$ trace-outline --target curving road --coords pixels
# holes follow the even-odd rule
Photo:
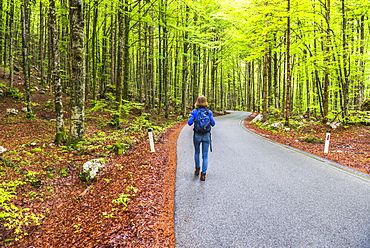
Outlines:
[[[194,175],[192,135],[192,127],[185,126],[181,132],[177,144],[177,177],[175,199],[175,219],[176,247],[200,247],[204,248],[225,247],[345,247],[370,248],[370,178],[363,174],[344,169],[338,164],[277,144],[250,132],[243,127],[242,122],[250,113],[244,112],[232,112],[232,114],[216,118],[216,126],[212,129],[213,151],[210,155],[206,181],[202,182]]]

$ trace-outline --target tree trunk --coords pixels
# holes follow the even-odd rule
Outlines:
[[[162,78],[163,86],[164,100],[163,98],[164,104],[165,118],[168,118],[169,114],[169,57],[168,38],[167,19],[167,15],[166,17],[168,1],[164,1],[163,10],[161,11],[162,13],[162,19],[161,23],[163,23],[162,29],[163,31],[162,53],[163,63],[162,67],[163,69]]]
[[[285,120],[285,125],[289,127],[289,121],[291,105],[291,96],[290,98],[291,92],[291,73],[290,52],[290,47],[291,31],[290,24],[291,26],[290,19],[290,4],[291,4],[290,0],[287,0],[288,5],[287,10],[287,35],[286,40],[287,38],[286,45],[286,94],[285,101],[286,99]]]
[[[360,20],[360,31],[359,29],[360,35],[360,45],[359,49],[360,59],[358,63],[359,68],[360,72],[358,86],[357,84],[358,93],[356,99],[355,106],[361,106],[364,100],[365,79],[365,57],[364,59],[365,51],[365,46],[366,42],[365,37],[365,15],[361,15]],[[369,27],[370,29],[370,24]]]
[[[3,50],[6,51],[6,46],[4,45],[5,41],[5,28],[3,28],[3,11],[4,13],[3,6],[3,0],[0,0],[0,66],[3,64],[5,69],[6,63],[4,60],[3,55]],[[5,70],[4,71],[4,77],[5,75]],[[12,3],[13,5],[15,4],[13,3]],[[10,29],[9,29],[10,31],[12,30]],[[3,62],[3,60],[4,61],[4,65]],[[14,1],[9,1],[12,2]]]
[[[183,46],[182,67],[183,65],[182,74],[182,115],[185,119],[186,115],[187,99],[188,81],[187,83],[188,77],[188,60],[189,42],[188,44],[189,35],[188,31],[185,29],[184,33],[183,42]],[[188,26],[189,12],[189,8],[186,4],[185,9],[185,17],[184,24],[186,28]]]
[[[330,31],[331,33],[330,20],[330,9],[331,7],[330,0],[327,0],[326,5],[326,15],[325,17],[327,26],[326,33],[325,55],[324,61],[325,65],[324,79],[323,98],[323,122],[327,122],[327,116],[329,113],[329,86],[330,82],[329,80],[329,76],[330,64],[329,66],[330,60],[330,48],[331,38]]]
[[[123,54],[124,48],[123,50],[124,44],[124,29],[122,20],[123,10],[122,6],[121,5],[118,9],[118,16],[117,20],[118,24],[118,36],[117,38],[118,40],[117,57],[113,59],[117,59],[116,66],[116,111],[113,117],[113,126],[117,127],[118,128],[120,124],[120,120],[122,104],[122,96],[123,74]]]
[[[23,65],[24,81],[25,91],[26,89],[25,97],[27,108],[27,116],[30,117],[32,116],[31,92],[30,85],[30,55],[29,51],[30,45],[30,15],[29,4],[28,0],[23,0],[23,4],[21,8],[22,14],[22,49]]]
[[[128,0],[125,0],[124,9],[124,27],[123,48],[124,48],[123,55],[123,99],[128,100],[128,93],[129,79],[130,59],[130,47],[129,43],[130,25],[130,11],[129,4]]]
[[[71,110],[71,124],[70,135],[68,143],[71,144],[75,144],[81,140],[84,135],[85,93],[85,66],[84,35],[84,23],[82,5],[82,0],[70,0],[70,27],[71,31],[70,40],[71,50],[72,68],[71,83],[72,87]]]
[[[41,85],[44,85],[44,66],[43,64],[45,47],[44,30],[44,13],[42,0],[40,0],[40,30],[39,49],[39,73],[40,81]]]
[[[349,72],[347,64],[347,55],[348,51],[347,42],[347,36],[346,32],[347,26],[347,22],[345,10],[345,5],[344,0],[341,0],[342,22],[342,46],[343,52],[342,50],[343,56],[342,54],[343,64],[343,77],[341,78],[342,84],[342,90],[343,94],[342,97],[343,101],[342,105],[343,117],[347,116],[348,114],[348,107],[349,103],[348,99],[349,85]]]
[[[265,35],[264,45],[264,49],[263,68],[263,82],[262,99],[263,103],[262,110],[263,120],[261,121],[265,122],[267,119],[267,108],[268,102],[267,95],[268,75],[268,54],[269,50],[268,45],[268,34]],[[266,14],[265,18],[266,18],[265,23],[266,29],[268,26],[268,22],[267,18],[268,16]],[[268,4],[266,1],[265,6],[269,5]],[[289,9],[288,12],[289,14]]]
[[[56,133],[54,142],[57,144],[61,143],[61,141],[65,139],[65,133],[63,112],[62,91],[62,86],[60,76],[60,58],[58,44],[58,39],[56,23],[55,0],[50,0],[49,24],[50,46],[50,52],[51,56],[50,60],[52,60],[51,79],[54,83],[55,89],[55,102],[56,124]]]
[[[98,38],[97,30],[98,14],[98,6],[99,2],[96,0],[94,2],[94,11],[92,33],[92,38],[91,36],[92,41],[91,45],[92,49],[91,53],[92,61],[92,95],[93,101],[94,103],[97,99],[97,61],[96,63],[97,55],[96,50]]]
[[[13,38],[14,30],[13,32],[14,16],[14,1],[10,1],[9,21],[9,60],[10,71],[9,75],[10,85],[10,89],[13,89],[14,79],[14,58],[13,54],[14,44]]]

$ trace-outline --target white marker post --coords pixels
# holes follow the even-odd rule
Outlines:
[[[150,144],[150,148],[151,152],[155,152],[154,143],[152,131],[152,129],[148,129],[149,140]]]
[[[330,137],[331,132],[330,130],[326,132],[326,137],[325,142],[324,153],[328,153],[329,149]]]

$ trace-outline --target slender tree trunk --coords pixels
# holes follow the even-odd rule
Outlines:
[[[23,67],[24,79],[25,91],[26,89],[25,97],[27,108],[27,116],[31,117],[32,115],[31,93],[30,84],[30,55],[29,51],[30,47],[30,15],[29,4],[28,0],[23,0],[23,4],[21,8],[22,14],[22,46]]]
[[[188,57],[189,45],[188,41],[189,37],[188,31],[185,29],[184,33],[183,42],[183,48],[182,67],[183,65],[182,74],[182,115],[185,119],[186,114],[187,100],[188,81],[187,83],[188,77]],[[188,26],[189,12],[189,8],[186,4],[185,9],[185,17],[184,24],[186,28]]]
[[[279,74],[278,59],[277,54],[278,53],[274,52],[273,57],[273,74],[274,92],[274,104],[275,108],[279,110],[280,108],[280,98],[279,81],[278,72]]]
[[[208,88],[207,85],[207,77],[208,69],[207,71],[208,67],[208,53],[206,48],[204,48],[203,51],[203,89],[202,93],[203,95],[207,95]]]
[[[108,46],[109,35],[110,35],[107,30],[108,29],[107,24],[108,15],[105,15],[104,19],[103,32],[104,36],[102,40],[102,56],[101,54],[102,60],[101,65],[99,69],[100,69],[101,73],[101,80],[99,90],[99,99],[105,99],[106,97],[107,86],[109,81],[108,79],[108,75],[112,72],[112,67],[109,67],[108,59],[109,57],[108,50],[109,52],[109,44]],[[104,8],[108,9],[108,4],[106,4]]]
[[[155,107],[156,90],[155,89],[155,75],[154,70],[155,66],[154,51],[154,28],[156,28],[152,25],[150,25],[149,28],[149,58],[148,73],[150,88],[150,105],[153,110]],[[152,21],[154,18],[152,15]],[[153,16],[153,12],[151,13]]]
[[[268,34],[265,35],[264,48],[263,67],[263,82],[262,99],[263,103],[262,104],[262,109],[263,121],[264,123],[267,119],[267,108],[268,102],[267,95],[268,75],[268,54],[269,50],[268,45]],[[266,29],[268,26],[268,19],[267,21],[268,14],[264,17],[266,18],[265,23]],[[265,6],[269,5],[268,4],[266,1]]]
[[[162,26],[163,34],[163,50],[162,48],[163,56],[163,63],[162,68],[163,66],[163,71],[162,75],[163,79],[164,101],[165,118],[168,118],[169,114],[169,60],[168,35],[167,20],[167,16],[166,16],[168,5],[168,1],[164,1],[163,11],[162,15],[162,19],[163,27]]]
[[[118,21],[118,40],[117,57],[113,59],[117,58],[116,67],[116,76],[117,74],[116,81],[116,113],[114,114],[113,121],[113,126],[117,127],[117,129],[120,125],[120,120],[122,104],[122,98],[123,90],[122,92],[123,80],[123,67],[124,35],[124,29],[122,20],[123,16],[123,9],[121,5],[118,10]]]
[[[323,98],[323,122],[327,122],[327,116],[329,112],[329,86],[330,82],[329,80],[329,76],[330,64],[329,66],[330,60],[330,48],[331,38],[330,31],[331,33],[330,20],[330,11],[331,5],[330,0],[326,0],[326,18],[325,16],[327,26],[326,33],[325,55],[324,61],[325,65],[324,79]]]
[[[144,98],[143,93],[144,92],[143,87],[144,89],[143,80],[143,70],[145,54],[145,51],[143,51],[142,44],[142,38],[143,40],[142,32],[143,34],[142,22],[139,22],[138,25],[138,45],[137,56],[138,54],[137,63],[137,72],[138,90],[139,102],[142,103]],[[141,11],[142,9],[141,2],[138,3],[139,15],[142,15]]]
[[[97,29],[98,15],[98,7],[99,1],[95,0],[93,4],[94,4],[94,9],[93,7],[94,12],[93,21],[92,26],[93,24],[92,31],[92,35],[91,40],[92,38],[91,48],[92,68],[92,96],[94,103],[97,99],[97,56],[96,49],[98,45],[97,43],[98,39]]]
[[[90,8],[91,8],[90,4],[88,5],[84,5],[87,6],[83,9],[84,21],[84,26],[85,48],[85,94],[88,95],[91,91],[92,87],[91,82],[92,73],[91,75],[91,60],[92,56],[91,51],[91,40],[92,38],[90,32],[91,18],[92,20],[91,13]],[[80,0],[83,1],[85,0]]]
[[[117,42],[119,45],[119,39],[117,33],[117,27],[119,27],[119,24],[117,24],[117,20],[120,14],[119,13],[119,9],[117,15],[111,14],[111,32],[110,41],[112,45],[111,44],[110,51],[110,58],[111,64],[110,62],[111,71],[110,75],[111,85],[115,85],[116,86],[116,90],[115,92],[117,97],[118,88],[117,90],[117,61],[120,57],[115,54],[120,55],[117,50]],[[111,3],[111,12],[114,13],[114,4]]]
[[[65,139],[65,133],[63,112],[62,91],[62,86],[60,76],[60,58],[58,44],[58,39],[56,23],[55,2],[54,0],[50,0],[49,24],[50,46],[50,50],[52,63],[51,76],[51,81],[53,81],[55,86],[55,101],[56,123],[56,133],[54,143],[58,144]]]
[[[0,0],[0,66],[3,65],[5,69],[5,60],[6,61],[3,57],[4,52],[3,51],[7,50],[3,48],[5,48],[4,42],[5,44],[5,28],[3,28],[3,11],[4,13],[3,4],[3,0]],[[5,70],[4,71],[4,77],[5,75]],[[4,65],[3,63],[4,60]],[[11,2],[13,2],[12,0]]]
[[[289,121],[291,105],[291,76],[290,49],[291,29],[290,24],[291,26],[290,19],[290,7],[291,1],[287,0],[288,5],[287,10],[287,35],[286,40],[287,38],[286,45],[286,93],[285,120],[285,125],[289,126]]]
[[[84,35],[84,23],[82,5],[82,0],[70,0],[70,26],[71,30],[70,41],[71,48],[72,68],[71,82],[72,86],[71,111],[71,124],[70,135],[68,143],[71,144],[75,144],[83,138],[84,134],[84,126],[85,104],[85,66]]]
[[[348,100],[349,80],[349,72],[347,64],[347,56],[348,50],[346,28],[347,30],[347,20],[345,10],[345,1],[341,0],[342,21],[342,46],[343,52],[342,50],[343,56],[342,54],[343,64],[343,78],[341,78],[343,95],[342,97],[343,101],[342,106],[343,113],[343,117],[347,116],[348,114],[348,106],[349,102]]]
[[[14,32],[13,30],[14,18],[14,1],[10,1],[9,21],[9,57],[10,63],[9,61],[10,69],[9,77],[10,81],[10,89],[13,89],[14,79],[14,58],[13,54],[14,46],[13,36]]]
[[[44,67],[43,63],[44,57],[45,44],[44,33],[44,15],[43,4],[42,0],[40,0],[40,31],[39,50],[39,73],[40,81],[41,85],[44,85]]]
[[[365,46],[366,42],[365,37],[365,15],[361,15],[360,20],[360,25],[359,29],[360,35],[360,44],[359,51],[360,59],[358,63],[360,72],[358,86],[357,85],[358,93],[356,98],[357,100],[355,106],[361,106],[362,102],[364,101],[365,77],[365,57],[364,59],[365,53]],[[370,29],[370,24],[369,27]]]
[[[128,93],[129,79],[130,59],[130,47],[129,43],[130,25],[130,18],[129,13],[130,15],[130,9],[128,0],[125,0],[124,8],[124,27],[123,48],[124,48],[123,55],[123,99],[128,100]]]

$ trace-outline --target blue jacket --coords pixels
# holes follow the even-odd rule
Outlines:
[[[198,109],[193,109],[191,113],[190,112],[190,117],[188,121],[188,125],[190,126],[193,125],[195,119],[198,113]],[[215,126],[215,121],[213,117],[213,114],[211,110],[208,110],[210,114],[211,125],[212,127]],[[198,108],[203,110],[206,108]]]

